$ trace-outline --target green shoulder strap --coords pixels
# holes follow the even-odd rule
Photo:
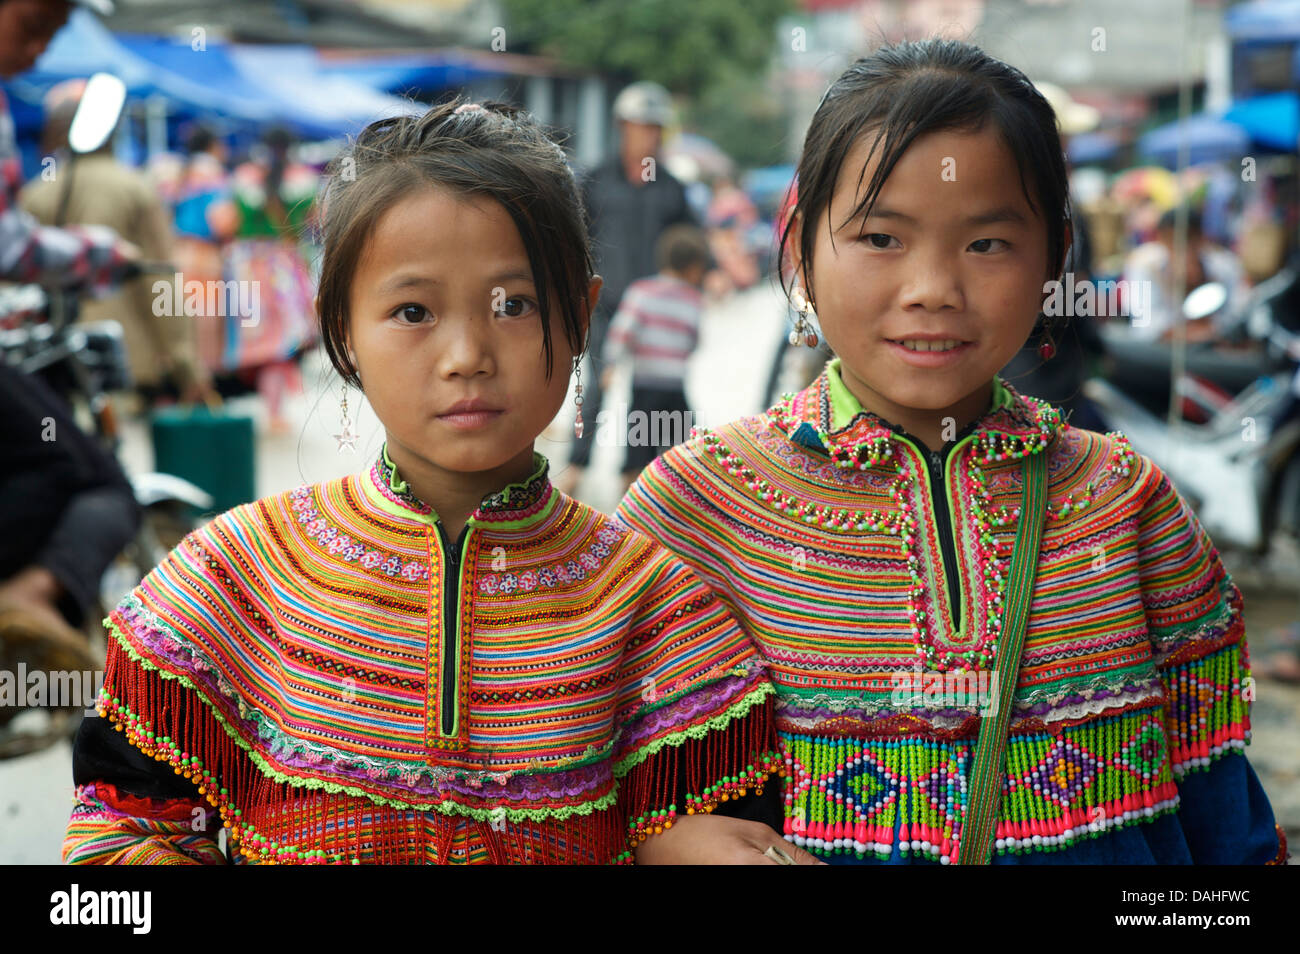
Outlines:
[[[1024,481],[1019,527],[1014,547],[1004,601],[1005,614],[995,668],[997,701],[995,713],[984,718],[979,731],[968,787],[968,802],[961,831],[958,864],[988,864],[993,846],[1012,703],[1017,682],[1029,607],[1032,600],[1046,506],[1047,450],[1023,458]]]

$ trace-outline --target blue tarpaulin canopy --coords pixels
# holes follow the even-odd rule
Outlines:
[[[1257,0],[1231,7],[1224,14],[1224,26],[1231,39],[1241,41],[1259,40],[1273,42],[1285,42],[1300,39],[1300,0]]]
[[[333,54],[321,60],[318,67],[327,74],[345,77],[372,89],[401,93],[412,91],[436,90],[464,86],[476,80],[507,75],[506,69],[485,63],[483,59],[452,49],[413,54],[390,54],[379,58],[369,54],[345,55]]]
[[[285,115],[292,113],[301,121],[315,123],[323,127],[335,126],[337,132],[355,132],[376,119],[412,112],[423,112],[426,107],[362,84],[347,77],[321,71],[317,51],[309,46],[267,46],[235,45],[229,51],[230,62],[239,74],[280,105]]]
[[[135,97],[162,95],[187,108],[221,113],[236,118],[261,121],[272,119],[272,111],[258,91],[244,89],[227,65],[222,48],[210,45],[205,51],[194,51],[190,44],[158,37],[117,37],[97,17],[82,10],[75,10],[32,70],[20,76],[14,85],[43,89],[65,79],[83,78],[100,71],[116,74],[127,86],[128,94]],[[192,69],[178,71],[170,67],[193,58]]]
[[[13,81],[14,88],[31,99],[61,80],[86,76],[99,71],[111,72],[123,79],[132,98],[164,96],[174,113],[219,115],[235,121],[284,124],[307,138],[329,138],[355,132],[373,119],[410,110],[410,103],[366,86],[349,77],[322,72],[316,51],[310,47],[233,45],[209,38],[197,50],[189,40],[149,35],[114,35],[94,16],[77,9],[32,70]]]

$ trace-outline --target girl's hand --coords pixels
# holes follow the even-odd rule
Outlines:
[[[636,864],[644,865],[691,864],[777,865],[783,862],[763,853],[773,847],[788,856],[797,864],[819,865],[824,863],[802,849],[786,841],[769,827],[759,822],[714,815],[694,815],[677,818],[670,829],[649,838],[635,849]]]

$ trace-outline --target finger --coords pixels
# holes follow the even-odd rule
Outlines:
[[[803,865],[826,865],[826,862],[807,851],[791,843],[786,843],[785,848],[786,852],[793,858],[796,864]]]

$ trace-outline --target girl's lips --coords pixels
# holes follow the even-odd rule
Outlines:
[[[884,339],[887,346],[902,360],[915,367],[926,368],[940,368],[948,366],[962,359],[966,353],[974,347],[974,342],[965,342],[946,351],[914,351],[907,348],[900,342],[888,339]]]
[[[471,430],[483,427],[499,418],[505,412],[498,410],[477,410],[475,411],[461,411],[437,416],[439,420],[457,429],[464,430]]]

